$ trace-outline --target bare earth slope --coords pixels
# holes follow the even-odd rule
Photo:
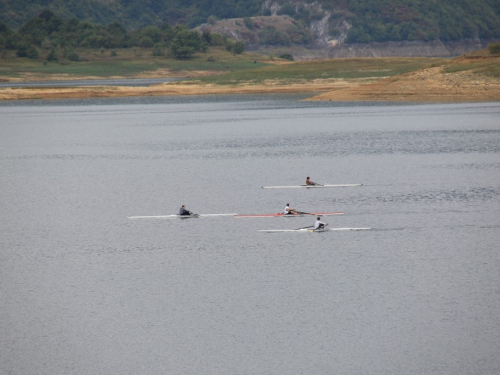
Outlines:
[[[500,69],[500,57],[482,58],[473,58],[461,57],[441,66],[426,68],[373,82],[363,85],[342,88],[318,95],[309,100],[338,101],[406,101],[429,102],[467,102],[500,101],[500,78],[498,74]]]

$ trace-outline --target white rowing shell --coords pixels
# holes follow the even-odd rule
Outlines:
[[[271,189],[290,188],[323,188],[344,187],[349,187],[362,186],[362,184],[337,184],[335,185],[305,185],[285,186],[263,186],[260,188],[265,189]]]
[[[295,232],[310,233],[317,232],[336,231],[344,231],[353,230],[351,231],[369,230],[373,228],[328,228],[319,230],[315,230],[311,228],[303,228],[301,229],[296,229],[274,230],[259,230],[259,232],[275,233],[276,232]]]

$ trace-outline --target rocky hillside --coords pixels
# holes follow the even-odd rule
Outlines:
[[[288,1],[266,0],[262,3],[261,13],[265,16],[218,20],[216,17],[211,17],[208,22],[198,27],[197,30],[215,32],[243,42],[251,50],[266,49],[267,53],[272,53],[273,49],[292,54],[296,60],[333,57],[421,56],[434,57],[450,57],[485,48],[490,44],[500,40],[500,3],[488,0],[482,5],[461,0],[457,0],[452,10],[445,3],[437,7],[425,0],[400,0],[396,2],[391,0],[381,1],[355,0],[348,2],[337,0],[327,0],[310,2],[306,0],[292,0]],[[307,47],[301,49],[297,46]]]
[[[345,41],[350,25],[346,20],[337,21],[337,29],[341,31],[334,37],[328,34],[328,12],[324,17],[307,25],[288,16],[282,16],[278,15],[217,20],[201,25],[195,29],[201,33],[205,32],[221,34],[235,40],[245,43],[247,50],[258,51],[264,53],[278,55],[284,53],[291,54],[295,60],[305,60],[335,57],[339,58],[360,57],[411,57],[415,56],[428,57],[452,57],[487,48],[489,44],[499,42],[500,38],[494,39],[482,39],[478,38],[453,41],[443,41],[439,40],[425,41],[421,40],[411,41],[396,41],[361,43],[346,43]]]
[[[305,45],[310,45],[317,39],[312,30],[303,24],[288,16],[262,16],[258,17],[229,19],[211,22],[200,26],[195,29],[201,32],[217,33],[228,37],[234,40],[244,42],[248,50],[255,50],[265,45],[278,46]]]

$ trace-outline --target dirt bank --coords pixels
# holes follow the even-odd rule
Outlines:
[[[434,67],[400,75],[359,86],[341,88],[315,96],[309,100],[336,101],[399,101],[422,102],[477,102],[500,101],[500,79],[474,73],[468,70],[451,73],[443,73],[443,67]]]
[[[161,84],[145,87],[103,86],[81,87],[64,87],[0,88],[0,100],[41,99],[58,99],[81,98],[150,96],[185,95],[243,94],[276,93],[305,93],[322,92],[359,85],[364,81],[332,80],[315,80],[310,82],[289,84],[277,81],[269,81],[259,85],[243,84],[232,86],[226,86],[202,84],[198,82],[186,83],[178,82]]]

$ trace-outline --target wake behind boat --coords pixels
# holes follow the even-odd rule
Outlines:
[[[321,229],[305,228],[300,228],[298,229],[285,229],[279,230],[281,229],[275,230],[259,230],[259,232],[273,233],[284,232],[290,232],[309,233],[319,232],[338,231],[354,231],[369,230],[373,228],[325,228]]]
[[[235,215],[236,218],[250,218],[271,217],[297,217],[312,216],[310,215],[317,216],[325,216],[342,215],[345,213],[343,212],[336,212],[312,213],[298,212],[300,213],[290,214],[279,213],[267,214],[259,214],[239,215]]]
[[[292,188],[308,188],[306,189],[313,188],[324,188],[343,187],[352,187],[361,186],[364,184],[334,184],[336,185],[331,184],[329,185],[327,184],[323,185],[317,184],[315,185],[302,185],[282,186],[261,186],[262,189],[271,189]]]
[[[178,214],[171,215],[167,215],[145,216],[129,216],[126,218],[131,219],[168,219],[179,218],[183,219],[188,218],[211,217],[231,216],[235,216],[238,214],[234,213],[231,213],[227,214],[203,214],[181,215],[176,215]]]

